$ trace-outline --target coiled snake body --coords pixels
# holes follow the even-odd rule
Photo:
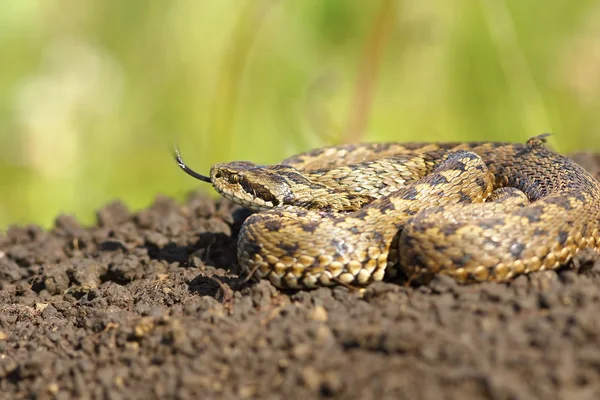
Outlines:
[[[308,288],[339,283],[362,285],[400,273],[410,279],[429,280],[434,273],[446,274],[463,283],[482,281],[505,281],[519,274],[555,268],[568,262],[577,251],[586,248],[600,250],[600,184],[587,172],[571,160],[544,147],[544,135],[529,140],[526,144],[486,142],[460,143],[378,143],[327,147],[288,158],[281,165],[261,166],[246,161],[214,165],[208,178],[186,168],[178,153],[177,161],[186,172],[212,184],[222,195],[257,211],[246,220],[239,235],[238,258],[243,271],[268,279],[277,287]]]

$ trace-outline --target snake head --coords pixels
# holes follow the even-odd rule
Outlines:
[[[293,198],[290,176],[295,176],[291,179],[307,180],[295,168],[283,165],[260,165],[245,161],[237,161],[219,164],[215,164],[210,171],[210,177],[213,187],[223,196],[247,208],[257,211],[274,208],[290,204],[290,199]]]
[[[245,161],[239,161],[217,164],[211,167],[209,177],[201,174],[188,167],[182,158],[178,148],[173,148],[173,157],[181,169],[189,175],[204,182],[211,183],[217,192],[236,203],[255,211],[265,210],[284,205],[291,195],[291,187],[281,172],[286,171],[300,175],[298,171],[291,167],[280,165],[270,166],[260,165]]]

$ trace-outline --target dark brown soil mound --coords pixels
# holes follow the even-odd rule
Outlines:
[[[312,398],[316,397],[426,399],[600,399],[600,262],[592,252],[581,253],[569,268],[519,277],[510,283],[461,286],[441,276],[425,287],[410,288],[390,283],[373,284],[362,293],[341,287],[302,292],[283,293],[264,281],[238,290],[236,286],[235,236],[247,213],[225,201],[216,202],[195,194],[182,206],[167,198],[158,198],[151,208],[133,214],[117,202],[98,212],[98,226],[84,229],[70,216],[57,217],[55,229],[48,232],[36,227],[11,227],[0,239],[0,398],[9,398],[273,398]],[[600,176],[600,157],[579,153],[577,161]]]

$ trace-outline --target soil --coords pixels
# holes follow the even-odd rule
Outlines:
[[[72,216],[59,216],[49,232],[35,226],[11,227],[0,238],[0,398],[114,399],[157,398],[334,398],[457,399],[600,399],[600,262],[594,252],[582,252],[567,268],[521,276],[508,283],[462,286],[440,276],[426,286],[409,287],[395,283],[377,283],[359,291],[341,287],[283,293],[266,281],[244,285],[237,276],[235,249],[236,235],[248,212],[226,201],[215,201],[202,194],[192,194],[184,205],[160,196],[150,208],[132,213],[118,201],[97,212],[97,225],[83,228]],[[573,157],[600,178],[600,156],[579,153]]]

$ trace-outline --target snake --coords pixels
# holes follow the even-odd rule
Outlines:
[[[361,286],[387,278],[402,278],[410,282],[427,283],[437,274],[450,276],[459,283],[504,282],[522,274],[553,269],[568,263],[578,251],[585,249],[600,251],[600,183],[589,173],[569,158],[546,147],[546,134],[531,138],[525,143],[495,142],[385,142],[350,144],[323,147],[293,156],[273,165],[263,165],[245,161],[236,161],[212,165],[208,176],[196,172],[185,164],[178,150],[173,153],[177,163],[188,174],[212,185],[219,194],[255,212],[244,221],[238,236],[237,253],[242,273],[267,279],[278,288],[306,289],[339,284]]]

